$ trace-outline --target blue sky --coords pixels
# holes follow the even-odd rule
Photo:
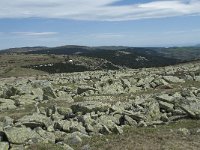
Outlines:
[[[11,2],[4,0],[0,0],[0,6],[4,9],[0,9],[0,49],[15,47],[30,46],[46,46],[77,45],[99,46],[106,45],[139,46],[177,46],[194,45],[200,43],[200,0],[139,0],[55,0],[28,0],[14,0]]]

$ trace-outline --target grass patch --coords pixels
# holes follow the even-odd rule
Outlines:
[[[60,145],[51,144],[47,144],[41,143],[43,144],[34,144],[28,147],[27,150],[66,150]]]
[[[73,147],[76,149],[81,149],[83,145],[88,145],[86,144],[90,145],[91,149],[98,150],[119,150],[124,149],[128,150],[143,149],[153,150],[158,149],[158,150],[163,149],[176,149],[174,150],[181,149],[198,149],[200,145],[199,141],[200,135],[196,134],[192,134],[187,136],[181,135],[176,132],[179,128],[182,128],[195,129],[200,127],[200,121],[198,120],[183,120],[178,122],[168,125],[157,126],[157,128],[150,127],[138,128],[128,127],[124,128],[124,133],[121,135],[93,136],[95,137],[89,139],[85,139],[83,144],[82,143],[82,146]]]

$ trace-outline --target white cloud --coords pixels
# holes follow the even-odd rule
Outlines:
[[[11,34],[25,36],[49,36],[56,35],[59,33],[57,32],[12,32]]]
[[[0,9],[0,18],[27,18],[31,17],[50,18],[58,18],[80,20],[86,20],[109,21],[135,20],[147,18],[159,18],[176,16],[191,15],[200,15],[200,0],[159,0],[151,2],[145,3],[141,3],[129,5],[117,6],[112,4],[121,0],[41,0],[15,0],[11,1],[5,0],[1,0],[0,3],[1,8]]]

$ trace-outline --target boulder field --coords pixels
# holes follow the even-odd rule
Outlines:
[[[123,128],[127,126],[137,127],[135,128],[150,126],[157,127],[155,126],[171,123],[181,119],[200,119],[200,63],[196,62],[174,66],[170,66],[161,68],[149,68],[130,70],[108,71],[101,71],[85,72],[66,74],[56,74],[33,77],[3,78],[0,79],[0,150],[8,150],[25,149],[29,146],[36,143],[47,143],[56,144],[68,150],[72,150],[73,145],[80,144],[86,138],[91,138],[95,135],[123,134]]]

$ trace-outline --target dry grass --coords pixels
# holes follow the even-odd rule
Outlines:
[[[4,55],[0,55],[0,77],[6,77],[17,76],[15,77],[22,76],[30,76],[37,75],[46,74],[45,72],[31,69],[25,68],[22,67],[24,66],[33,65],[51,63],[56,63],[61,62],[65,59],[64,58],[62,55],[53,57],[50,55],[35,55],[29,54],[31,55],[20,54],[16,54],[8,55],[10,54],[6,54]]]
[[[175,149],[173,150],[182,149],[199,149],[200,145],[199,139],[200,135],[196,134],[187,135],[185,136],[177,133],[177,130],[184,127],[193,130],[195,130],[200,127],[200,121],[190,120],[184,120],[170,125],[160,126],[156,128],[151,127],[143,128],[130,128],[130,127],[125,129],[124,134],[120,135],[115,135],[101,136],[103,137],[97,136],[90,139],[86,139],[82,145],[82,146],[75,147],[75,149],[80,149],[84,145],[89,144],[92,150],[146,150],[157,150],[164,149],[162,150]]]
[[[25,149],[28,150],[66,150],[64,148],[59,145],[51,144],[47,144],[41,143],[43,144],[38,144],[32,145]]]

